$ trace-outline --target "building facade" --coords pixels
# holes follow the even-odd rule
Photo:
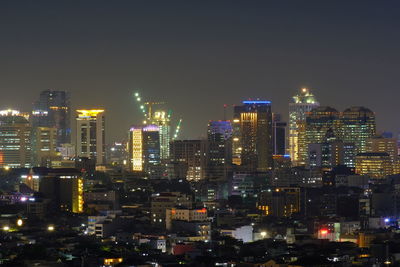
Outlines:
[[[97,165],[105,164],[105,118],[103,109],[92,109],[90,110],[77,110],[76,125],[76,155],[79,157],[86,157],[95,160]]]
[[[70,104],[70,94],[65,91],[61,91],[45,90],[40,93],[39,98],[34,104],[34,108],[32,114],[32,123],[33,127],[52,127],[56,128],[56,132],[57,136],[56,140],[58,148],[62,143],[71,143],[71,130],[70,119],[71,115]]]
[[[4,111],[0,111],[0,167],[13,168],[28,168],[32,166],[33,160],[32,153],[31,130],[28,120],[23,116],[21,116],[19,111],[13,110],[8,110]]]
[[[305,164],[300,158],[299,141],[301,138],[299,135],[301,131],[302,123],[304,123],[306,119],[306,114],[315,108],[319,106],[319,104],[313,94],[309,90],[308,88],[302,88],[299,94],[293,97],[293,102],[289,104],[289,153],[293,163],[295,166]]]
[[[238,163],[245,168],[252,171],[266,171],[272,168],[272,157],[273,153],[272,134],[272,119],[271,102],[264,100],[249,100],[241,102],[243,105],[234,107],[234,116],[233,149],[234,157],[235,159],[239,158]],[[240,156],[236,154],[240,152]]]

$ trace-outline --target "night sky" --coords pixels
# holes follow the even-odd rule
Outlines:
[[[398,115],[400,64],[400,1],[298,1],[166,1],[25,1],[0,1],[0,108],[14,108],[29,111],[40,91],[45,89],[66,90],[71,91],[73,108],[104,107],[107,111],[107,141],[124,137],[131,124],[139,123],[142,118],[139,109],[131,95],[139,87],[145,100],[167,101],[175,115],[183,118],[181,138],[197,138],[205,135],[208,120],[223,119],[223,104],[238,104],[242,99],[258,97],[271,100],[275,112],[281,113],[287,118],[288,102],[301,86],[309,86],[322,105],[330,105],[340,110],[353,105],[364,105],[377,113],[378,130],[399,132]]]

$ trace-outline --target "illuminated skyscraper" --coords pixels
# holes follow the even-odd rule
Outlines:
[[[342,141],[349,143],[354,143],[355,145],[356,154],[361,153],[367,152],[367,147],[366,140],[376,135],[375,115],[372,111],[364,107],[352,107],[347,109],[342,113],[341,119],[341,123]]]
[[[301,139],[300,132],[302,125],[300,124],[305,123],[306,113],[319,106],[319,104],[316,100],[313,94],[306,88],[302,88],[299,94],[293,97],[293,103],[289,103],[289,153],[293,163],[295,166],[300,165],[304,163],[299,157],[300,152],[299,143],[299,139]]]
[[[0,111],[0,167],[22,168],[31,167],[32,165],[31,136],[31,128],[27,119],[21,115],[19,111],[13,110]]]
[[[164,160],[168,159],[170,154],[171,129],[170,120],[170,116],[166,111],[162,110],[158,110],[154,112],[149,120],[150,124],[156,125],[159,127],[160,149],[160,157],[163,161]]]
[[[238,157],[237,153],[240,152],[240,164],[249,170],[254,171],[265,171],[272,168],[272,156],[273,152],[272,139],[272,119],[271,102],[263,100],[249,100],[247,101],[243,101],[243,106],[234,106],[234,113],[233,152],[236,158]]]
[[[311,144],[324,143],[326,136],[329,131],[340,140],[340,126],[339,113],[336,109],[329,107],[325,106],[321,106],[314,109],[307,113],[306,117],[304,130],[298,133],[302,142],[300,142],[298,147],[299,155],[297,163],[300,165],[305,165],[307,161],[309,145]]]
[[[390,175],[394,173],[393,164],[390,157],[389,153],[381,153],[367,152],[365,153],[361,153],[357,154],[356,159],[356,173],[362,175],[367,175],[372,178],[379,179],[385,178],[385,176]]]
[[[223,179],[227,177],[227,173],[232,161],[232,126],[230,121],[210,121],[208,125],[207,139],[206,160],[206,177],[213,179]]]
[[[33,127],[52,127],[56,128],[57,134],[57,144],[58,148],[62,143],[71,143],[70,110],[70,96],[68,92],[62,91],[56,91],[46,90],[41,92],[38,101],[36,101],[34,105],[34,109],[32,113],[32,119]]]
[[[76,125],[76,153],[78,157],[85,157],[96,160],[96,164],[100,165],[105,163],[105,123],[104,110],[100,109],[93,109],[91,110],[77,110]]]
[[[129,155],[129,162],[130,170],[136,172],[145,172],[149,177],[154,178],[160,178],[161,174],[160,167],[160,146],[159,127],[156,125],[145,125],[143,126],[135,126],[131,127],[129,134],[129,141],[128,145]]]

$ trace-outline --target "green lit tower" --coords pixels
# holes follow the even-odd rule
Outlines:
[[[340,122],[340,113],[335,109],[331,107],[327,106],[321,106],[316,108],[315,108],[308,113],[307,114],[304,127],[300,133],[300,140],[303,142],[300,142],[300,147],[305,149],[301,149],[299,155],[299,162],[303,165],[307,162],[308,150],[310,144],[324,143],[327,132],[331,132],[340,140],[341,135]]]
[[[351,107],[343,111],[341,118],[341,122],[342,140],[348,143],[354,143],[355,147],[355,154],[367,152],[367,140],[375,136],[376,132],[375,115],[370,109],[363,107]]]

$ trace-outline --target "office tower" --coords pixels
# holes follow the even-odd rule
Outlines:
[[[356,173],[362,175],[367,175],[375,179],[381,179],[385,178],[385,176],[393,174],[394,170],[393,169],[393,163],[389,154],[387,153],[370,152],[361,153],[357,154],[356,159]]]
[[[213,179],[224,179],[227,177],[227,173],[230,167],[232,159],[232,126],[230,121],[210,121],[208,125],[207,137],[206,160],[206,177]]]
[[[32,129],[32,144],[34,159],[34,165],[36,166],[51,167],[51,163],[55,160],[59,160],[60,158],[57,153],[57,129],[54,127],[36,127]]]
[[[364,107],[352,107],[347,109],[342,113],[341,120],[341,124],[342,140],[347,143],[354,143],[355,145],[356,153],[360,153],[367,152],[366,140],[376,135],[375,115],[372,111]]]
[[[343,147],[344,163],[342,163],[348,167],[353,168],[355,167],[355,159],[356,155],[355,148],[355,144],[353,143],[343,143]]]
[[[300,212],[300,188],[294,187],[278,187],[260,193],[259,199],[257,205],[258,209],[262,211],[263,215],[269,216],[280,217],[289,217],[296,213]]]
[[[321,106],[314,109],[307,113],[304,127],[304,131],[299,133],[299,135],[305,135],[298,147],[299,154],[298,163],[300,165],[305,165],[307,161],[308,147],[310,144],[323,143],[328,131],[332,131],[332,132],[340,141],[340,128],[339,113],[336,109],[329,107],[325,106]]]
[[[308,164],[307,164],[309,168],[313,168],[317,167],[328,168],[330,169],[336,166],[344,163],[344,144],[341,140],[337,140],[337,139],[332,129],[328,129],[324,141],[321,143],[317,143],[309,144],[308,149]]]
[[[179,178],[185,178],[189,180],[197,181],[203,179],[205,176],[205,166],[206,142],[203,140],[175,140],[171,142],[170,148],[171,158],[171,163],[173,166],[173,172],[172,177]]]
[[[314,96],[309,90],[308,88],[302,88],[299,94],[293,97],[293,102],[289,104],[289,153],[291,158],[294,165],[295,166],[304,164],[304,161],[300,159],[299,142],[299,132],[302,130],[300,129],[302,122],[304,125],[306,118],[306,114],[315,108],[319,106],[319,104],[316,100]]]
[[[265,171],[272,168],[272,155],[273,151],[272,140],[272,121],[271,102],[263,100],[250,100],[246,101],[242,101],[243,105],[234,107],[234,117],[233,150],[236,159],[238,157],[237,153],[240,152],[240,165],[251,171]],[[236,127],[235,123],[239,123],[240,127]]]
[[[394,163],[396,161],[398,157],[397,150],[397,140],[393,138],[386,138],[382,136],[373,136],[375,137],[368,138],[366,141],[366,151],[369,152],[388,153]]]
[[[76,151],[77,157],[84,157],[89,158],[95,160],[97,165],[105,164],[105,124],[104,109],[92,109],[90,110],[77,110],[76,125]]]
[[[274,165],[272,174],[271,185],[276,186],[290,186],[296,183],[295,179],[292,178],[296,177],[292,174],[292,163],[289,155],[274,155],[273,158],[273,163]]]
[[[126,140],[121,142],[114,142],[110,148],[109,149],[108,157],[107,162],[114,166],[123,166],[128,165],[128,153],[127,144]]]
[[[273,154],[276,155],[285,155],[286,153],[286,131],[287,123],[282,121],[281,122],[281,118],[280,114],[273,114],[273,134],[272,132],[273,140]]]
[[[28,168],[32,166],[31,134],[31,128],[27,119],[21,115],[19,111],[13,110],[0,111],[0,167],[21,168]]]
[[[160,157],[163,161],[169,158],[170,152],[171,131],[170,118],[170,114],[167,114],[167,112],[163,110],[157,110],[152,114],[148,116],[150,116],[148,121],[150,124],[157,125],[159,129]]]
[[[383,135],[379,136],[375,136],[366,140],[366,148],[367,152],[387,153],[389,155],[393,165],[393,173],[395,174],[399,173],[399,160],[397,148],[397,141],[395,138],[389,137],[385,137]]]
[[[52,207],[57,210],[70,211],[68,212],[78,213],[83,212],[83,180],[81,177],[81,173],[75,169],[48,169],[48,172],[40,178],[40,183],[39,190],[43,195],[46,198],[50,199]]]
[[[32,123],[33,127],[52,127],[56,128],[57,134],[57,147],[61,146],[62,143],[71,143],[70,108],[70,93],[63,91],[58,91],[46,90],[41,92],[38,100],[34,104],[34,109],[32,113]]]
[[[130,170],[136,172],[145,172],[149,177],[154,178],[161,178],[160,159],[160,148],[159,127],[156,125],[144,125],[142,126],[135,126],[131,127],[129,134],[129,141],[128,145]]]

